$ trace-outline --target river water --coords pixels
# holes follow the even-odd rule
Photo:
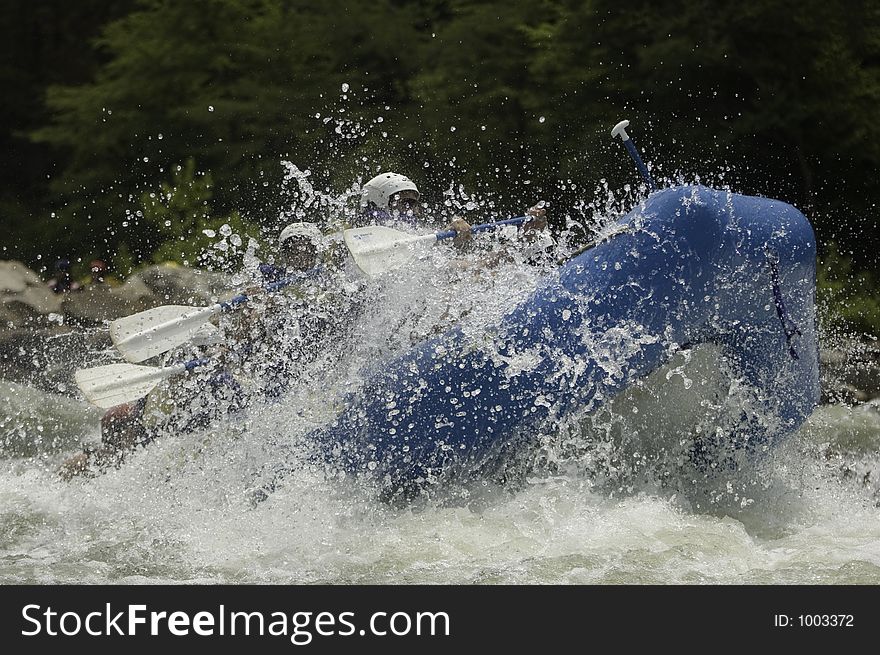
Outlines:
[[[27,386],[3,382],[0,397],[0,583],[250,583],[801,584],[880,584],[880,405],[821,405],[804,426],[755,468],[706,484],[674,465],[674,450],[697,429],[724,420],[725,405],[737,404],[729,381],[718,380],[711,350],[684,353],[596,414],[575,416],[561,429],[537,439],[538,447],[522,455],[518,475],[505,482],[486,482],[464,495],[434,497],[403,506],[384,503],[367,485],[329,477],[304,461],[262,502],[253,502],[253,490],[266,466],[278,458],[278,443],[295,442],[311,428],[329,419],[339,396],[357,382],[359,373],[402,351],[435,328],[455,321],[474,326],[493,321],[540,281],[542,266],[512,261],[486,276],[460,275],[454,285],[440,275],[446,265],[432,255],[415,270],[374,292],[371,306],[348,342],[334,345],[331,367],[319,360],[279,400],[254,402],[247,411],[218,421],[204,429],[168,435],[135,453],[122,466],[95,477],[62,482],[56,474],[59,464],[83,442],[99,440],[98,413],[73,391],[50,399]],[[108,362],[109,353],[82,353],[82,367]]]
[[[4,458],[0,483],[0,579],[5,583],[470,583],[763,584],[880,584],[880,533],[876,489],[866,477],[875,477],[880,420],[875,411],[824,406],[776,457],[766,478],[754,486],[745,508],[696,508],[692,502],[649,482],[617,490],[573,472],[533,479],[515,491],[497,489],[469,504],[392,508],[377,502],[372,496],[304,471],[256,508],[247,503],[242,492],[247,477],[248,431],[231,427],[159,443],[132,458],[125,467],[93,480],[60,483],[43,460]]]

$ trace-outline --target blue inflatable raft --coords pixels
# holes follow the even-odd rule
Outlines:
[[[390,490],[422,485],[456,476],[474,476],[521,446],[523,440],[577,411],[592,412],[631,384],[666,363],[677,351],[697,344],[716,343],[728,368],[753,390],[763,409],[760,420],[744,420],[740,433],[726,436],[734,450],[758,457],[804,422],[818,402],[820,394],[815,306],[815,237],[804,215],[784,202],[735,194],[698,186],[683,186],[655,192],[620,221],[622,232],[564,264],[529,297],[477,338],[455,329],[423,344],[384,367],[347,400],[346,408],[331,425],[308,435],[326,463],[341,472],[371,477]],[[694,442],[692,456],[711,451],[708,444]]]

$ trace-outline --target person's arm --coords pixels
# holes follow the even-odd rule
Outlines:
[[[544,203],[542,202],[528,209],[526,213],[530,218],[518,228],[525,243],[522,252],[527,256],[534,253],[530,251],[537,245],[541,243],[540,239],[547,237],[544,233],[548,225]],[[482,266],[486,268],[492,268],[504,261],[511,261],[514,257],[512,251],[514,247],[509,244],[482,260]],[[546,247],[538,245],[539,249]]]
[[[287,275],[286,267],[264,262],[264,263],[259,264],[258,270],[262,276],[264,283],[269,283],[277,281],[283,278]]]
[[[540,238],[541,232],[547,228],[548,223],[546,215],[546,209],[542,201],[528,209],[526,213],[531,218],[517,228],[521,231],[524,240],[530,243]],[[493,268],[503,261],[511,261],[513,257],[508,246],[498,251],[480,259],[478,263],[459,262],[457,267],[462,270],[473,269],[486,269]],[[458,234],[453,239],[453,243],[461,250],[465,250],[470,244],[472,238],[471,225],[459,216],[454,216],[452,220],[446,229],[454,229]]]

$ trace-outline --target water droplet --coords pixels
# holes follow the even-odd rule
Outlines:
[[[208,107],[208,111],[211,112],[215,111],[214,110],[214,106],[210,105]]]
[[[343,83],[341,86],[342,93],[343,92],[348,92],[350,87],[348,83]]]
[[[544,116],[540,116],[539,119],[539,123],[543,123],[545,122],[545,118]]]

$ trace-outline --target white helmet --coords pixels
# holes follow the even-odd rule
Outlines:
[[[362,189],[363,199],[367,204],[371,202],[381,209],[387,209],[392,195],[405,190],[415,192],[417,200],[419,196],[419,192],[415,184],[410,179],[403,175],[391,172],[386,172],[376,176],[363,185]]]
[[[278,238],[279,245],[283,245],[288,239],[295,237],[304,237],[308,239],[316,246],[321,243],[323,236],[320,230],[315,223],[307,222],[296,222],[290,224],[283,229]]]

